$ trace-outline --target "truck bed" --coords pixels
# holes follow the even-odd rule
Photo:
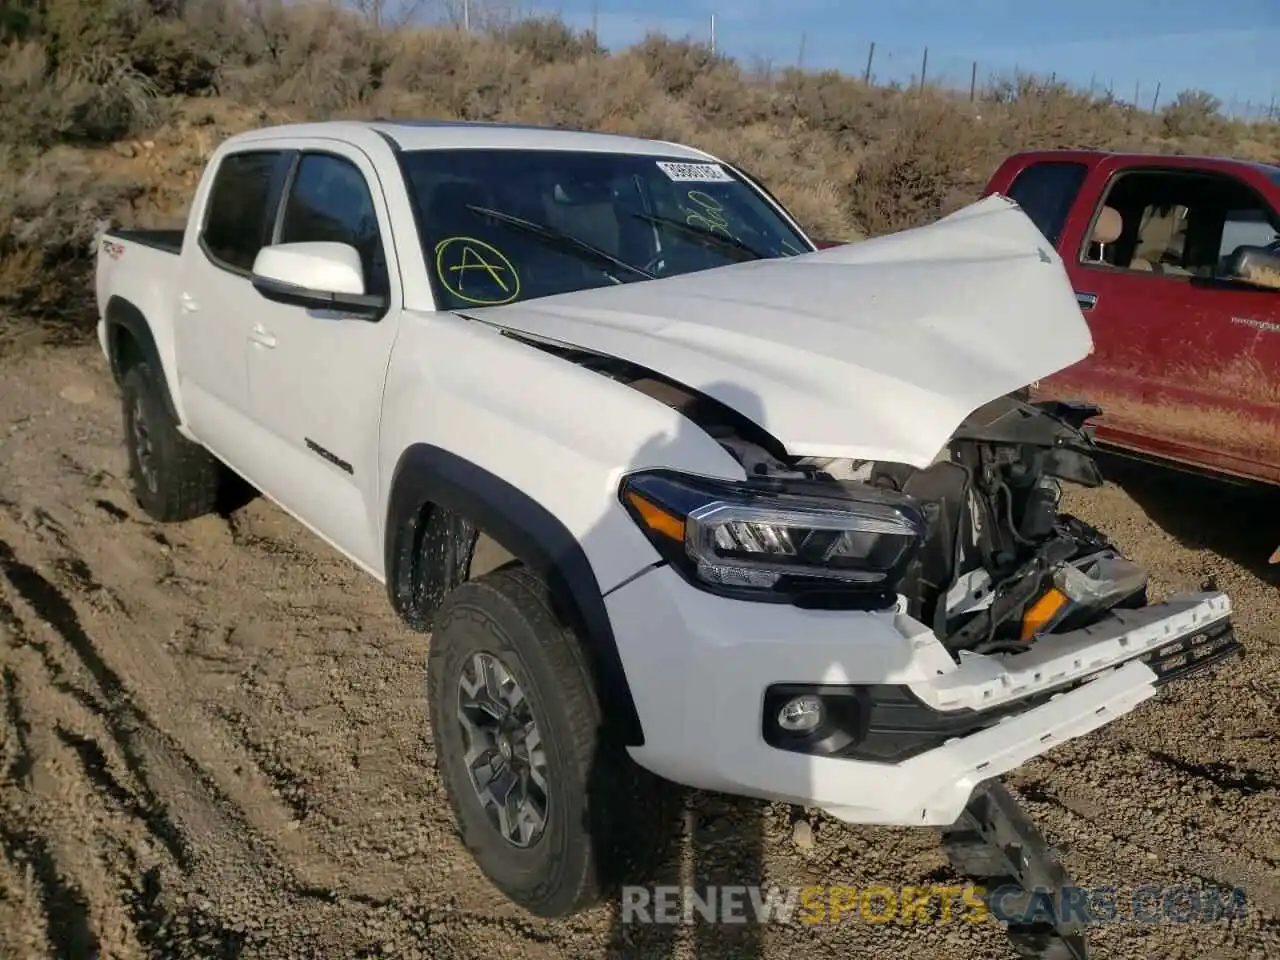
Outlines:
[[[181,254],[184,233],[183,229],[115,229],[107,232],[110,236],[172,254]]]
[[[168,305],[176,300],[176,286],[180,272],[184,233],[182,229],[109,229],[101,236],[96,256],[95,289],[101,320],[111,300],[118,296],[131,305],[143,302]],[[153,324],[164,324],[169,318],[152,316],[147,319]]]

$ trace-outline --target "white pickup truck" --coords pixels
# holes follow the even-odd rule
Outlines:
[[[600,899],[619,881],[625,840],[651,842],[654,805],[636,782],[667,783],[819,807],[847,823],[953,826],[992,778],[1130,711],[1168,681],[1237,652],[1228,597],[1213,590],[1148,602],[1145,573],[1084,522],[1059,512],[1060,481],[1099,484],[1083,405],[1024,403],[1014,393],[1088,355],[1092,341],[1059,257],[1016,205],[996,195],[921,229],[820,251],[776,200],[747,174],[695,148],[624,137],[490,124],[337,122],[264,129],[227,139],[214,154],[196,191],[185,232],[106,231],[96,269],[100,341],[122,392],[125,433],[138,502],[157,521],[181,521],[209,510],[228,467],[385,585],[394,608],[414,628],[430,631],[428,701],[441,772],[462,834],[484,872],[509,897],[541,916],[565,915]]]

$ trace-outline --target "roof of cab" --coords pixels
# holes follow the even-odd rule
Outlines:
[[[613,134],[586,132],[531,125],[482,122],[432,120],[415,121],[378,119],[370,121],[336,121],[279,125],[261,128],[232,138],[238,141],[284,138],[328,137],[341,139],[358,131],[375,131],[405,151],[440,149],[466,149],[471,148],[581,151],[638,154],[660,154],[676,158],[706,161],[715,158],[694,148],[674,143]]]
[[[1133,165],[1151,162],[1177,166],[1206,166],[1223,168],[1240,167],[1248,168],[1270,177],[1280,176],[1280,166],[1273,164],[1225,156],[1180,155],[1149,152],[1112,151],[1082,148],[1061,149],[1034,149],[1016,152],[1009,158],[1022,161],[1033,159],[1071,161],[1093,164],[1106,160],[1119,160]]]

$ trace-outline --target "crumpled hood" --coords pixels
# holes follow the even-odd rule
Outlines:
[[[724,402],[775,436],[792,455],[882,460],[927,467],[966,416],[983,404],[1081,360],[1092,350],[1092,340],[1060,258],[1027,216],[1008,199],[992,195],[928,226],[797,257],[749,262],[676,277],[572,293],[466,313],[482,322],[631,361]]]

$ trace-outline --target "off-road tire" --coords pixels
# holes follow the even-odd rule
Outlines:
[[[205,449],[182,436],[164,401],[159,376],[144,360],[130,367],[121,379],[122,414],[124,433],[134,497],[147,515],[158,522],[167,523],[191,519],[210,512],[215,508],[224,469]],[[139,434],[140,424],[150,442],[150,451],[146,450]]]
[[[481,870],[506,897],[539,917],[564,917],[604,900],[624,881],[643,882],[655,860],[661,860],[678,828],[675,815],[682,791],[638,767],[602,725],[602,711],[592,674],[578,636],[557,617],[547,586],[520,563],[512,563],[456,587],[443,601],[436,619],[428,656],[428,698],[438,769],[464,843]],[[524,849],[508,842],[489,820],[465,765],[466,738],[457,716],[459,683],[464,667],[477,652],[496,656],[526,694],[546,752],[548,795],[546,832]]]

